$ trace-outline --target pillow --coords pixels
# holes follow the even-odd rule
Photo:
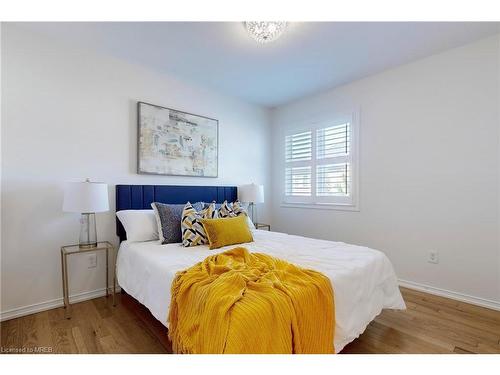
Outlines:
[[[220,210],[223,205],[228,205],[226,200],[224,203],[217,203],[214,201],[210,203],[203,202],[203,207],[204,209],[208,207],[209,205],[214,204],[215,206],[215,211],[213,215],[214,217],[212,218],[217,218],[221,217],[221,211]],[[227,209],[225,210],[229,209],[231,208],[225,208]],[[231,204],[229,204],[229,207],[230,207]],[[223,210],[222,212],[224,212],[224,208]],[[226,217],[225,215],[224,217]]]
[[[252,230],[256,229],[252,221],[248,215],[248,203],[242,203],[237,200],[233,203],[228,203],[226,199],[222,204],[215,204],[216,212],[215,218],[221,218],[234,217],[243,214],[247,216],[247,223],[251,231]],[[204,207],[207,207],[208,203],[203,203]]]
[[[150,203],[156,218],[157,230],[161,244],[176,243],[180,243],[182,240],[181,226],[182,214],[185,204],[167,204],[156,202]],[[201,201],[193,204],[193,206],[197,211],[201,210],[202,205]]]
[[[123,210],[116,212],[116,215],[122,224],[126,232],[127,240],[132,241],[145,241],[156,240],[159,238],[158,229],[154,212],[150,210]]]
[[[248,210],[249,204],[247,203],[242,203],[237,200],[233,204],[233,212],[238,216],[243,214],[245,215],[247,219],[247,223],[250,229],[251,230],[252,230],[256,229],[254,224],[248,215]]]
[[[210,202],[212,203],[201,202],[203,203],[203,208],[205,208],[209,206],[210,204],[214,203],[215,205],[215,209],[218,210],[219,210],[222,204],[223,203],[217,203],[214,201]]]
[[[245,215],[247,220],[246,220],[250,230],[252,230],[256,229],[254,224],[248,215],[248,208],[249,204],[247,203],[242,203],[237,200],[232,205],[232,207],[233,213],[237,216],[241,215]]]
[[[252,221],[249,216],[246,216],[246,221],[248,226],[250,230],[255,230],[256,228],[253,222]]]
[[[220,218],[222,218],[233,217],[237,215],[233,212],[232,204],[228,203],[226,199],[221,205],[219,209],[218,208],[218,213],[217,217]]]
[[[248,215],[248,203],[242,203],[237,200],[232,205],[232,209],[235,215],[238,216],[238,215],[243,214]]]
[[[201,211],[197,211],[189,201],[184,207],[182,214],[181,228],[182,234],[182,244],[186,247],[190,247],[209,243],[205,233],[203,225],[201,223],[201,219],[212,219],[216,213],[214,202],[210,204]]]
[[[214,219],[200,219],[209,242],[209,248],[214,249],[229,245],[244,243],[253,241],[252,234],[247,224],[246,217],[242,215],[234,217]]]

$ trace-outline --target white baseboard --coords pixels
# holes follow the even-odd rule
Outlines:
[[[399,285],[403,287],[420,291],[439,296],[467,303],[500,311],[500,302],[473,296],[461,293],[435,287],[423,284],[405,280],[399,279]]]
[[[64,305],[62,297],[57,299],[51,300],[39,303],[17,308],[0,312],[0,321],[10,320],[11,319],[36,313],[60,307]],[[75,303],[84,301],[100,297],[105,295],[105,288],[101,288],[99,289],[70,295],[70,303]],[[117,292],[121,289],[117,288]]]

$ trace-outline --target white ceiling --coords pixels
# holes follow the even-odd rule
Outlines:
[[[268,107],[274,107],[307,95],[330,88],[448,49],[500,32],[498,23],[342,23],[335,22],[309,23],[290,23],[284,35],[275,42],[263,45],[257,43],[248,36],[242,22],[201,22],[117,23],[25,23],[21,26],[67,41],[74,45],[79,45],[147,66],[153,69],[175,75],[182,79]]]

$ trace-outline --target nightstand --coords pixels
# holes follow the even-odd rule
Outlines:
[[[65,316],[67,319],[71,319],[69,298],[68,275],[67,259],[68,255],[79,254],[91,252],[104,251],[106,252],[106,297],[109,297],[109,258],[111,252],[113,269],[115,271],[116,261],[116,253],[115,248],[109,241],[97,242],[97,247],[87,248],[80,248],[79,245],[70,245],[61,247],[61,257],[62,277],[63,299],[64,300]],[[116,306],[115,300],[116,284],[116,279],[115,272],[113,272],[113,285],[112,290],[113,306]]]
[[[254,224],[256,229],[260,229],[267,228],[268,231],[270,231],[270,224],[258,223],[256,223]]]

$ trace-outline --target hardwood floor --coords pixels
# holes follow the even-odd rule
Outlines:
[[[117,306],[113,308],[111,299],[103,297],[79,303],[73,305],[72,319],[64,319],[64,309],[60,308],[6,321],[1,323],[1,340],[2,352],[9,348],[52,348],[52,353],[166,353],[167,351],[161,343],[150,331],[137,315],[132,312],[125,304],[121,302],[122,295],[117,294]]]
[[[343,353],[491,353],[500,353],[500,311],[491,310],[473,305],[408,289],[400,288],[407,306],[407,311],[398,311],[386,310],[371,323],[363,334],[356,340],[344,348]]]
[[[118,295],[118,306],[112,307],[111,300],[103,297],[73,305],[73,316],[71,320],[64,319],[64,310],[60,308],[2,322],[0,326],[2,354],[16,348],[29,352],[80,353],[167,353],[171,352],[164,328],[159,322],[146,314],[143,307],[131,302],[127,295]],[[360,337],[345,348],[341,353],[500,353],[500,312],[403,288],[402,292],[407,305],[407,311],[396,311],[386,310],[371,323]]]

